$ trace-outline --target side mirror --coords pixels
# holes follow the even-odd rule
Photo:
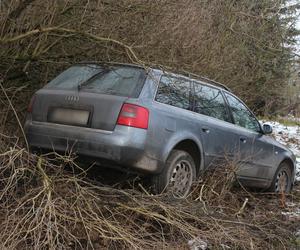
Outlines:
[[[264,134],[272,134],[273,130],[271,125],[267,124],[263,124],[263,125],[262,129]]]

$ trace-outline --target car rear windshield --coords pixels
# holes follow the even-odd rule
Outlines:
[[[127,66],[110,66],[88,65],[76,65],[71,67],[63,72],[50,82],[48,84],[45,88],[51,89],[74,90],[105,94],[129,97],[138,97],[140,93],[144,83],[145,77],[145,70],[139,68]]]

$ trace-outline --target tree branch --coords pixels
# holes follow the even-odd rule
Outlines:
[[[138,63],[142,63],[138,58],[131,47],[128,45],[124,44],[124,43],[114,39],[103,37],[77,30],[59,27],[46,27],[48,28],[43,28],[35,29],[13,37],[5,37],[0,39],[0,44],[6,44],[16,42],[23,39],[36,35],[45,33],[56,32],[62,33],[77,34],[95,41],[102,42],[109,42],[120,46],[124,48],[127,54],[132,61]]]

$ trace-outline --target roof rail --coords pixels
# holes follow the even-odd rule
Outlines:
[[[193,77],[206,83],[208,83],[222,88],[230,92],[232,92],[227,86],[223,84],[218,82],[202,76],[196,75],[198,74],[191,73],[187,71],[183,71],[183,74],[189,77]]]
[[[184,70],[185,71],[180,72],[178,72],[187,77],[192,77],[196,79],[196,80],[200,80],[206,83],[220,87],[230,92],[233,92],[227,86],[223,84],[205,77],[201,76],[198,75]],[[127,66],[131,67],[144,68],[142,65],[136,64],[125,63],[113,62],[95,61],[82,61],[75,64],[99,64],[106,65]],[[152,68],[151,66],[150,68]],[[155,68],[154,66],[153,68]]]
[[[123,63],[119,62],[113,62],[97,61],[81,61],[76,63],[77,64],[95,64],[104,65],[121,66],[126,66],[139,68],[143,68],[143,66],[138,64]]]

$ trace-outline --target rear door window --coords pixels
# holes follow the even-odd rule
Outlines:
[[[159,102],[180,108],[190,110],[192,106],[191,103],[191,82],[186,80],[187,79],[178,78],[171,76],[164,75],[161,78],[158,88],[155,100]]]
[[[105,67],[97,65],[77,65],[70,68],[63,72],[49,83],[45,88],[57,89],[74,90],[97,93],[129,97],[138,97],[140,93],[144,83],[145,77],[145,72],[143,69],[139,68],[123,66],[107,66]]]
[[[224,99],[220,90],[204,85],[195,82],[194,87],[195,91],[194,96],[194,100],[195,102],[194,107],[194,111],[200,114],[206,115],[212,117],[225,121],[230,121]]]
[[[235,124],[237,124],[237,125],[256,132],[260,132],[260,126],[256,118],[242,102],[233,96],[229,94],[225,93],[226,98],[230,107],[234,120]]]

